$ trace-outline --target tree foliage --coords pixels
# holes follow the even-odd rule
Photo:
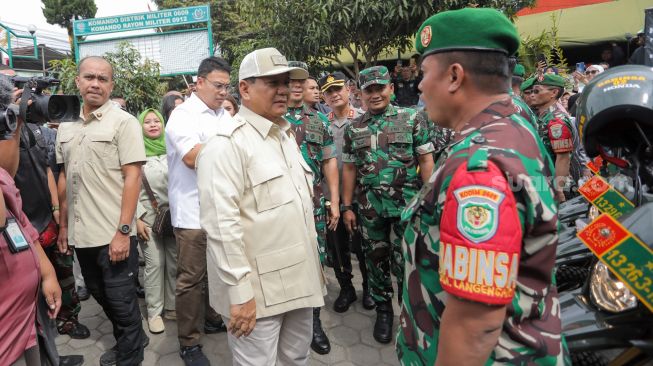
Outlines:
[[[127,102],[127,109],[132,115],[137,115],[147,108],[158,108],[164,91],[162,86],[159,82],[160,70],[159,64],[149,59],[142,60],[140,53],[132,45],[127,42],[121,42],[116,52],[107,53],[105,57],[113,65],[115,86],[114,84],[113,94],[117,96],[122,96]]]
[[[143,60],[139,52],[128,42],[121,42],[115,52],[107,53],[104,57],[112,64],[114,73],[113,77],[114,83],[113,96],[122,96],[127,102],[127,111],[135,116],[147,108],[158,108],[161,102],[161,98],[166,90],[166,84],[159,82],[160,69],[158,63],[147,59]],[[60,80],[59,93],[79,95],[75,82],[77,74],[77,66],[72,59],[50,61],[52,74]]]
[[[42,0],[43,8],[43,14],[49,24],[58,25],[67,28],[69,39],[73,38],[72,19],[85,18],[93,18],[98,10],[94,0]]]
[[[539,55],[544,55],[547,65],[558,68],[561,75],[566,75],[567,61],[564,56],[563,51],[560,45],[558,35],[558,21],[555,15],[551,15],[551,28],[544,29],[540,35],[533,37],[527,37],[522,40],[519,50],[519,62],[523,64],[528,74],[533,74],[536,70]]]
[[[56,78],[60,80],[60,83],[57,88],[56,92],[59,93],[73,95],[80,95],[76,86],[75,79],[77,75],[77,66],[75,62],[71,57],[59,60],[50,60],[50,71]]]
[[[413,36],[423,21],[428,17],[440,11],[469,7],[491,7],[499,9],[512,19],[520,9],[534,4],[535,0],[372,0],[210,0],[214,39],[218,42],[224,57],[233,65],[238,65],[243,56],[256,48],[275,47],[290,59],[306,61],[313,66],[326,63],[335,63],[353,76],[357,75],[360,66],[356,62],[352,65],[345,60],[360,60],[365,67],[378,63],[381,54],[389,50],[397,50],[403,52],[412,48]],[[207,0],[154,0],[161,9],[204,4]]]

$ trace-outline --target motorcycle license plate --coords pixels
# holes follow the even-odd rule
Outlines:
[[[578,233],[578,237],[630,290],[640,301],[653,311],[653,256],[653,252],[649,247],[611,216],[604,213]]]
[[[579,188],[579,192],[592,204],[597,207],[600,211],[618,219],[623,215],[631,211],[635,208],[634,204],[613,187],[604,179],[597,175],[595,175]]]

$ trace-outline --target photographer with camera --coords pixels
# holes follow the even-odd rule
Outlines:
[[[47,358],[52,359],[52,353],[46,355],[40,348],[37,339],[37,332],[42,332],[39,328],[47,328],[47,318],[55,319],[61,305],[61,290],[57,282],[55,271],[38,242],[38,233],[31,224],[23,211],[21,197],[12,177],[18,168],[19,160],[18,150],[20,125],[10,105],[20,93],[14,92],[11,84],[7,78],[0,78],[0,189],[2,193],[0,197],[0,260],[4,265],[4,275],[0,277],[0,291],[3,295],[0,299],[0,332],[3,336],[0,340],[0,364],[5,365],[23,363],[29,366],[38,366],[42,364],[41,358],[44,357],[43,364],[49,364]],[[45,317],[37,316],[37,301],[41,301],[47,314]],[[54,353],[56,364],[60,364],[55,348]],[[38,295],[39,285],[42,295]]]
[[[78,316],[81,309],[80,302],[75,289],[73,271],[73,254],[71,250],[64,252],[59,252],[56,245],[58,233],[59,217],[59,203],[54,175],[48,163],[48,146],[46,135],[55,133],[37,121],[51,121],[52,115],[44,115],[42,110],[33,110],[33,102],[25,111],[28,117],[19,133],[20,139],[20,161],[15,180],[16,185],[23,194],[24,211],[31,223],[39,233],[39,242],[55,269],[56,275],[63,292],[61,309],[57,317],[57,329],[60,334],[66,334],[75,339],[84,339],[90,337],[90,332],[87,327],[79,323]],[[54,81],[53,79],[36,78],[26,80],[27,87],[38,86],[44,87]],[[71,110],[60,109],[60,116],[71,116],[78,107]],[[47,95],[40,98],[49,98]]]

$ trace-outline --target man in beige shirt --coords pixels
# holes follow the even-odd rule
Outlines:
[[[208,237],[207,261],[211,303],[229,325],[228,341],[233,354],[233,365],[307,365],[312,335],[312,308],[323,306],[324,282],[317,251],[317,236],[314,225],[312,201],[312,175],[296,143],[288,122],[283,119],[286,109],[290,78],[307,78],[307,72],[300,68],[289,68],[285,58],[275,48],[255,50],[243,59],[239,72],[239,87],[243,106],[233,120],[220,125],[217,135],[209,140],[198,156],[197,163],[201,225]]]
[[[76,83],[83,100],[83,110],[79,120],[71,123],[62,123],[58,130],[56,145],[57,164],[63,164],[58,185],[61,215],[58,246],[61,252],[69,251],[68,245],[74,246],[87,287],[112,323],[117,345],[103,354],[100,360],[100,365],[138,365],[143,359],[143,345],[149,341],[143,331],[134,278],[138,272],[138,257],[134,216],[141,186],[141,166],[146,157],[140,124],[134,117],[115,106],[109,99],[114,85],[112,66],[103,57],[88,57],[80,61]]]

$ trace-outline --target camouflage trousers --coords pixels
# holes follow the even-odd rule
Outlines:
[[[321,214],[319,215],[315,215],[314,218],[317,235],[318,252],[321,265],[324,264],[327,256],[326,243],[326,232],[327,228],[326,221],[326,214]]]
[[[81,305],[75,287],[75,280],[73,272],[73,260],[74,256],[72,252],[65,254],[59,253],[55,244],[44,250],[47,255],[55,270],[58,281],[62,291],[62,304],[56,320],[57,328],[60,333],[66,333],[78,323],[78,316],[81,309]]]
[[[401,240],[406,227],[406,223],[401,223],[399,217],[388,218],[375,216],[373,217],[360,215],[360,222],[362,237],[362,246],[365,258],[368,276],[369,291],[372,297],[376,303],[391,301],[394,293],[392,285],[391,273],[395,276],[398,286],[400,297],[404,275],[404,265],[401,247]]]

